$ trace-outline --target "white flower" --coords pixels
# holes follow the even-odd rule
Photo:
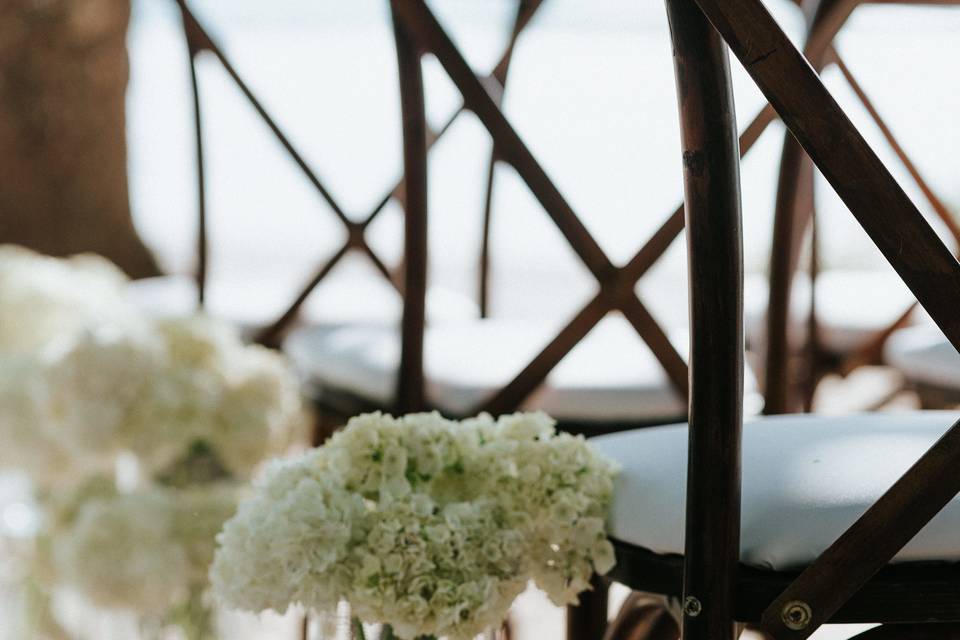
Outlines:
[[[42,484],[52,484],[68,481],[78,471],[75,457],[49,428],[49,406],[43,364],[35,359],[21,356],[0,357],[0,453],[0,466],[25,471]]]
[[[64,445],[78,454],[105,459],[109,464],[126,443],[130,415],[133,407],[152,391],[151,386],[162,361],[162,345],[149,334],[103,330],[83,332],[71,346],[46,365],[46,382],[50,416],[50,428]]]
[[[583,439],[555,433],[552,419],[543,414],[520,414],[495,420],[485,415],[458,423],[430,413],[396,418],[378,413],[356,417],[323,447],[270,472],[221,533],[211,576],[216,593],[230,606],[256,611],[267,609],[283,611],[295,602],[322,612],[333,612],[339,600],[347,600],[360,618],[389,623],[402,639],[425,635],[468,638],[501,622],[512,601],[532,579],[558,604],[574,603],[594,571],[607,572],[613,565],[612,547],[604,534],[604,516],[612,494],[613,465],[592,451]]]
[[[111,608],[131,609],[141,613],[163,613],[177,600],[185,597],[191,571],[187,551],[173,539],[167,501],[159,494],[121,496],[108,500],[95,500],[83,506],[72,529],[56,539],[55,554],[58,573],[67,584],[75,588],[96,605]]]
[[[135,493],[90,499],[80,506],[71,525],[54,539],[54,554],[58,576],[98,606],[133,610],[141,614],[163,614],[189,598],[192,588],[204,585],[213,555],[216,533],[236,509],[236,491],[233,487],[214,484],[184,490],[157,488]]]
[[[69,340],[83,329],[108,325],[124,325],[137,322],[137,312],[126,296],[127,277],[109,261],[94,255],[80,255],[65,259],[44,256],[24,248],[10,245],[0,245],[0,353],[34,353],[62,340]]]
[[[209,320],[193,317],[163,320],[159,325],[82,331],[70,342],[37,357],[9,356],[0,358],[0,433],[11,445],[0,456],[0,464],[44,475],[51,471],[76,471],[75,467],[108,468],[124,449],[136,453],[148,471],[159,471],[181,459],[193,443],[207,443],[231,474],[246,478],[260,462],[285,450],[305,429],[307,419],[295,374],[280,354],[242,343],[238,335]]]

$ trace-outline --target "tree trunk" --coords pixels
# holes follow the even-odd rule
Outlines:
[[[18,243],[55,256],[94,251],[112,260],[133,277],[153,276],[159,271],[154,259],[136,233],[131,218],[127,177],[127,156],[125,132],[125,90],[130,73],[125,40],[130,17],[130,0],[0,0],[0,243]]]

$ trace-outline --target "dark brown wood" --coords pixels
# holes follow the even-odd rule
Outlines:
[[[466,107],[472,110],[491,135],[503,159],[516,169],[573,249],[597,279],[606,296],[619,278],[619,270],[614,266],[528,149],[497,106],[497,86],[494,77],[485,82],[477,78],[463,57],[422,0],[413,0],[397,7],[397,12],[404,25],[425,48],[435,55],[461,93]],[[672,379],[679,385],[682,377],[677,375],[675,363],[679,357],[672,345],[668,341],[651,344],[654,354],[664,365]],[[627,313],[632,314],[637,324],[641,324],[634,304],[630,302]],[[625,295],[623,291],[617,291],[617,297]]]
[[[766,321],[765,352],[765,394],[764,413],[768,415],[784,413],[796,409],[795,403],[791,402],[790,377],[789,310],[791,306],[793,276],[797,270],[803,232],[809,225],[812,209],[800,206],[801,193],[813,180],[811,164],[796,139],[786,133],[781,156],[775,208],[769,278],[769,295]]]
[[[816,73],[789,41],[764,7],[754,0],[697,0],[700,7],[722,34],[786,124],[876,244],[955,346],[960,344],[960,320],[948,311],[960,302],[960,266],[913,205],[821,83]],[[960,462],[960,425],[956,425],[853,526],[763,613],[763,630],[778,638],[804,638],[830,617],[960,490],[960,478],[952,477],[949,470]],[[809,623],[801,629],[788,629],[790,607],[795,601],[810,605]]]
[[[907,171],[939,219],[948,230],[956,244],[960,249],[960,226],[949,209],[938,196],[926,180],[901,144],[894,135],[890,127],[882,117],[874,104],[842,58],[831,48],[830,53],[833,61],[853,91],[870,116],[901,163]]]
[[[798,639],[806,638],[837,611],[860,588],[892,559],[960,490],[960,474],[954,473],[960,464],[960,420],[942,438],[911,467],[876,503],[789,586],[764,612],[761,623],[764,630],[777,638]],[[805,602],[811,612],[809,624],[800,629],[789,629],[784,620],[784,612],[791,602]]]
[[[733,640],[735,632],[734,598],[739,551],[743,371],[743,267],[739,177],[739,155],[735,113],[727,53],[722,40],[692,0],[666,0],[673,46],[681,129],[690,288],[690,353],[689,445],[685,537],[683,640]]]
[[[515,168],[581,260],[598,279],[605,279],[615,270],[612,263],[584,226],[566,200],[544,171],[500,110],[488,90],[492,83],[479,81],[459,51],[442,28],[423,0],[411,0],[394,7],[402,22],[416,40],[434,54],[463,96],[466,107],[473,111],[494,139],[503,160]]]
[[[197,262],[194,276],[197,289],[197,301],[200,308],[205,305],[208,270],[208,232],[206,178],[203,135],[203,119],[197,65],[197,59],[209,43],[204,39],[202,30],[198,32],[196,23],[189,18],[189,11],[181,4],[181,13],[188,50],[194,124],[194,134],[196,173],[198,226],[196,243],[197,249]]]
[[[398,19],[399,8],[405,0],[391,0],[398,66],[403,137],[405,189],[405,225],[404,248],[405,263],[403,312],[401,326],[401,352],[397,390],[396,411],[406,413],[421,410],[426,406],[423,361],[427,264],[427,134],[421,58],[421,53],[403,25]]]
[[[609,311],[610,307],[607,301],[598,294],[576,314],[548,345],[512,380],[498,391],[493,397],[484,401],[474,413],[485,412],[497,415],[516,410],[527,396],[535,390],[546,378],[549,373],[589,332]]]
[[[490,255],[490,245],[492,226],[493,202],[496,168],[499,158],[495,143],[491,150],[486,178],[482,222],[478,291],[478,299],[480,318],[489,317],[489,289],[491,264]],[[543,0],[519,0],[516,15],[506,51],[491,75],[498,81],[505,91],[508,74],[517,42],[521,34],[543,3]],[[502,106],[502,91],[497,105]]]
[[[919,623],[934,620],[960,622],[960,566],[956,563],[911,563],[891,564],[880,571],[832,617],[831,623]],[[638,547],[614,540],[618,563],[607,577],[638,591],[661,594],[679,598],[682,592],[683,558],[678,555],[660,555]],[[757,622],[766,607],[799,575],[798,571],[771,571],[741,564],[738,571],[736,591],[736,619],[742,622]]]
[[[797,373],[792,366],[795,361],[789,340],[789,322],[794,275],[797,271],[804,232],[814,224],[814,173],[811,161],[793,135],[788,130],[784,135],[774,213],[773,234],[770,262],[765,344],[764,388],[765,392],[764,413],[770,416],[801,409],[801,400],[813,397],[809,389],[818,375],[815,327],[808,335],[808,359],[800,361],[805,370]],[[829,44],[849,15],[847,8],[829,0],[815,0],[811,2],[801,2],[810,14],[807,40],[804,50],[805,57],[817,71],[821,72],[828,59]],[[811,285],[811,325],[815,320],[813,289]]]
[[[611,302],[601,293],[594,297],[536,357],[527,367],[492,397],[477,407],[474,413],[485,411],[495,415],[516,410],[562,359],[611,309]],[[684,208],[682,202],[645,244],[620,270],[621,289],[632,290],[635,284],[656,262],[676,239],[684,229]],[[773,109],[768,104],[746,127],[740,137],[740,150],[741,156],[749,151],[776,117]],[[686,389],[686,378],[680,382],[675,375],[672,381],[678,389]],[[594,424],[588,431],[597,432],[604,431]]]
[[[578,606],[568,606],[567,615],[566,640],[574,640],[601,639],[605,633],[608,621],[608,601],[609,583],[604,577],[594,576],[591,580],[591,589],[580,594]]]
[[[194,92],[194,111],[198,165],[198,206],[199,218],[197,279],[198,291],[202,303],[207,288],[208,232],[202,151],[202,123],[197,74],[197,60],[201,54],[208,53],[216,59],[303,174],[314,187],[343,226],[347,234],[345,246],[323,261],[316,273],[275,321],[254,336],[257,342],[275,346],[283,333],[296,318],[303,304],[312,292],[348,252],[355,251],[364,254],[389,283],[398,286],[391,271],[367,242],[364,234],[367,228],[399,188],[392,189],[365,218],[358,222],[352,220],[286,134],[266,109],[207,30],[189,8],[187,0],[175,0],[180,10],[190,54],[190,69]]]
[[[365,240],[365,231],[391,200],[396,200],[401,206],[405,206],[404,178],[402,177],[388,189],[361,221],[347,224],[349,250],[356,249],[367,255],[375,267],[402,295],[401,286],[403,267],[402,263],[393,269],[388,268]],[[257,337],[257,341],[267,345],[276,344],[279,338],[294,321],[306,300],[338,262],[344,257],[345,253],[337,252],[323,262],[316,271],[316,275],[306,282],[292,302],[271,326],[264,329]],[[506,80],[506,68],[519,35],[526,27],[543,4],[543,0],[522,0],[525,9],[518,11],[518,19],[514,25],[514,30],[507,48],[489,77],[502,83]],[[444,135],[465,111],[463,104],[453,111],[437,130],[427,129],[427,148],[428,152]],[[481,242],[485,245],[488,240],[489,229],[485,226]],[[481,274],[488,274],[488,267],[481,263]],[[484,256],[486,249],[480,251]]]
[[[794,358],[787,342],[788,314],[792,292],[791,281],[796,269],[796,256],[805,229],[815,227],[816,221],[812,209],[813,182],[808,158],[789,133],[785,137],[775,216],[773,249],[771,253],[769,314],[767,320],[766,382],[765,414],[776,414],[797,409],[802,401],[809,408],[818,381],[827,373],[837,371],[843,375],[864,364],[876,361],[890,335],[901,327],[910,310],[871,338],[860,348],[851,353],[838,354],[824,348],[816,337],[817,316],[811,306],[809,322],[812,328],[802,358]],[[923,194],[938,217],[946,226],[960,248],[960,227],[926,181],[832,44],[854,8],[861,3],[857,0],[821,0],[805,3],[812,14],[805,52],[807,59],[818,70],[835,63],[854,93]],[[790,380],[797,380],[802,393],[794,393]],[[803,364],[803,371],[794,371],[790,365],[795,361]],[[815,297],[815,281],[811,280],[811,296]]]

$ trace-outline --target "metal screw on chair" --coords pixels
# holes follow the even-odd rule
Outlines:
[[[810,607],[806,602],[795,600],[787,603],[784,607],[781,614],[781,618],[784,624],[788,629],[796,631],[804,629],[810,624],[812,617],[812,612]]]
[[[702,604],[695,596],[689,596],[685,598],[683,605],[683,611],[686,616],[691,618],[699,616],[702,611]]]

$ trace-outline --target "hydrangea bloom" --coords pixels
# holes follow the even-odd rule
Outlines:
[[[163,614],[190,598],[192,587],[206,582],[206,573],[213,556],[215,534],[236,508],[236,494],[233,487],[215,484],[183,490],[156,488],[134,493],[95,498],[79,504],[70,524],[57,534],[54,558],[57,575],[66,583],[76,588],[95,604],[110,608],[130,609],[142,614]]]
[[[137,322],[137,315],[126,296],[127,277],[108,260],[95,255],[80,255],[65,259],[48,257],[18,246],[0,244],[0,353],[33,353],[61,340],[67,340],[85,328]]]
[[[543,588],[556,604],[574,603],[594,572],[605,573],[614,565],[613,551],[604,531],[605,514],[612,494],[613,464],[592,451],[583,438],[555,432],[553,420],[541,413],[508,415],[495,420],[486,415],[460,422],[447,421],[437,414],[419,414],[398,418],[377,413],[356,417],[322,448],[272,469],[256,487],[255,494],[224,527],[211,573],[215,590],[229,606],[255,611],[284,609],[297,602],[321,612],[332,612],[340,600],[347,600],[361,619],[390,623],[402,639],[425,635],[468,638],[501,622],[509,606],[531,579]]]
[[[306,425],[298,380],[281,355],[258,346],[245,345],[234,331],[203,317],[160,320],[154,330],[118,331],[109,329],[82,332],[70,343],[41,358],[0,358],[0,434],[9,444],[9,456],[0,453],[0,463],[41,474],[44,465],[65,456],[88,467],[109,468],[120,451],[133,451],[148,470],[160,470],[176,461],[197,440],[209,444],[232,475],[245,477],[264,459],[285,449]]]
[[[0,469],[26,472],[33,482],[39,510],[31,574],[43,576],[43,590],[68,582],[97,605],[129,609],[204,636],[212,623],[205,596],[215,535],[236,507],[234,491],[223,486],[243,482],[262,461],[286,449],[307,425],[297,377],[278,353],[244,344],[237,332],[204,316],[158,319],[147,316],[127,298],[127,279],[110,263],[98,257],[48,258],[24,249],[0,246],[0,449]]]

